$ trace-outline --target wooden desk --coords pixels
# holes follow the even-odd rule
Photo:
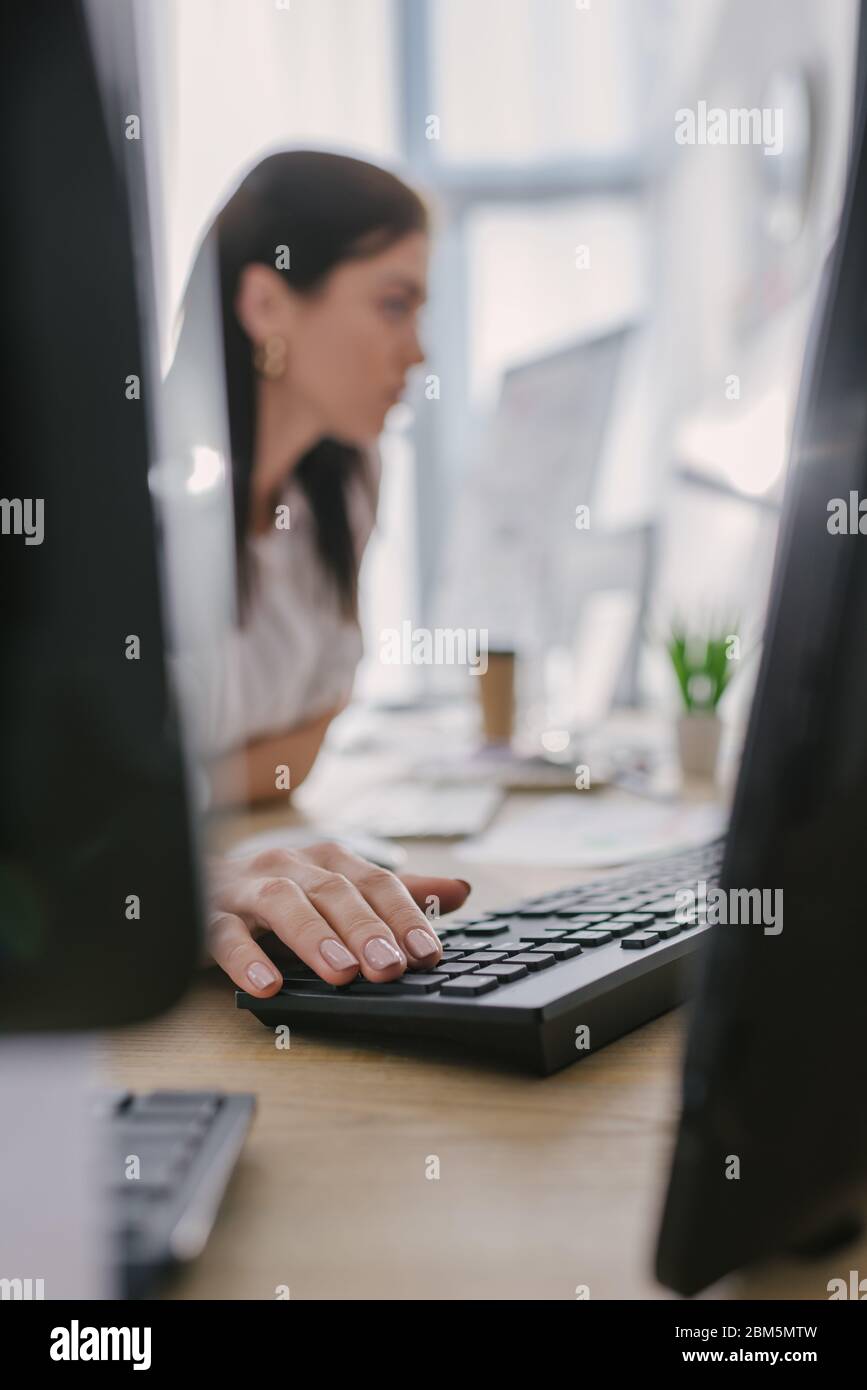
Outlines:
[[[103,1048],[110,1080],[131,1087],[218,1088],[256,1092],[259,1114],[206,1253],[173,1285],[169,1296],[185,1299],[272,1299],[279,1285],[289,1285],[292,1299],[575,1299],[576,1286],[588,1284],[591,1298],[659,1298],[667,1295],[652,1278],[652,1252],[678,1103],[683,1010],[672,1012],[548,1079],[528,1078],[476,1061],[431,1056],[428,1048],[323,1039],[293,1028],[291,1049],[276,1050],[273,1034],[248,1014],[234,1010],[231,983],[216,970],[204,974],[181,1005],[154,1024],[113,1034]],[[715,1297],[827,1298],[826,1281],[855,1267],[867,1275],[867,1241],[819,1263],[780,1261],[709,1291]],[[575,870],[522,871],[487,868],[474,873],[473,906],[483,910],[518,896],[579,880]],[[466,866],[446,848],[425,844],[413,849],[410,868],[467,876]],[[223,842],[282,821],[298,821],[299,811],[282,809],[226,821],[220,832]],[[303,791],[306,810],[324,812],[342,779],[332,761]],[[440,1161],[440,1179],[426,1178],[426,1165],[434,1154]]]

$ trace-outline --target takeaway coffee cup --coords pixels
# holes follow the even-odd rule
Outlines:
[[[515,674],[515,653],[511,651],[497,651],[489,650],[487,654],[487,669],[477,677],[481,703],[483,728],[485,741],[490,744],[507,744],[511,741],[514,726]]]

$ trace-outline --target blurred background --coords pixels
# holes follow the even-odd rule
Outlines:
[[[360,578],[365,649],[353,700],[328,729],[325,756],[302,785],[248,811],[241,776],[224,801],[197,776],[195,802],[225,855],[344,836],[377,863],[416,872],[470,874],[473,909],[564,886],[564,870],[592,870],[704,842],[721,833],[757,669],[794,414],[815,305],[841,212],[854,106],[858,0],[85,0],[100,81],[79,110],[63,100],[78,12],[28,1],[28,48],[37,80],[8,85],[19,110],[11,124],[20,148],[15,184],[63,213],[21,222],[46,238],[66,215],[67,179],[80,195],[66,224],[65,259],[77,273],[45,277],[36,251],[23,284],[46,284],[78,310],[118,207],[92,187],[106,181],[88,138],[101,98],[112,148],[103,150],[126,168],[150,416],[150,461],[139,428],[141,473],[129,472],[109,527],[94,500],[110,468],[135,465],[114,443],[120,413],[91,392],[107,380],[116,388],[109,343],[130,341],[133,316],[101,295],[124,331],[103,340],[95,314],[81,335],[86,425],[105,435],[93,468],[59,470],[80,526],[65,528],[51,591],[64,594],[42,644],[60,671],[22,723],[32,741],[15,751],[24,796],[9,821],[58,907],[67,954],[36,972],[41,905],[23,913],[23,976],[36,982],[19,994],[45,1020],[56,998],[88,1031],[123,994],[112,977],[134,981],[137,1019],[149,992],[194,961],[196,914],[173,725],[145,679],[121,677],[105,635],[146,623],[160,645],[142,496],[147,467],[161,541],[172,656],[200,650],[217,668],[238,609],[220,319],[204,263],[199,318],[177,390],[154,402],[173,362],[188,278],[206,228],[243,178],[271,150],[311,147],[361,156],[403,175],[433,209],[434,255],[423,326],[427,362],[387,417],[378,524]],[[39,1038],[2,1070],[5,1109],[17,1116],[0,1191],[13,1195],[1,1222],[4,1267],[80,1294],[102,1287],[90,1122],[78,1104],[90,1059],[65,1036]],[[222,1025],[169,1030],[166,1057],[137,1037],[127,1046],[135,1085],[163,1074],[173,1087],[180,1057],[193,1058],[190,1080],[228,1084]],[[464,663],[383,660],[383,634],[454,631],[488,658],[482,677]],[[130,932],[117,932],[118,875],[134,855],[150,918]],[[83,943],[104,923],[97,971],[87,950],[70,949],[67,883],[77,888]],[[42,710],[65,708],[52,734],[64,742],[64,769],[77,796],[53,797],[55,761]],[[14,910],[37,899],[28,876],[8,877]],[[63,141],[41,138],[53,101],[64,108]],[[200,711],[181,693],[190,749],[197,750]],[[93,604],[87,627],[65,624],[81,593]],[[708,111],[750,140],[712,138]],[[88,526],[112,537],[88,557]],[[65,373],[59,401],[75,400],[75,377]],[[63,410],[44,414],[71,438]],[[142,135],[124,138],[132,112]]]
[[[162,367],[170,365],[178,307],[198,237],[245,170],[271,148],[301,146],[349,152],[392,167],[422,191],[434,208],[436,247],[423,335],[428,358],[409,401],[393,408],[383,440],[384,475],[379,527],[365,560],[361,596],[367,648],[355,695],[394,706],[472,689],[465,669],[381,662],[379,635],[403,624],[487,629],[491,648],[516,653],[517,726],[532,744],[552,728],[591,725],[611,702],[676,712],[679,692],[666,645],[672,619],[740,634],[742,666],[722,706],[728,726],[738,726],[748,706],[771,569],[792,417],[811,310],[840,209],[852,106],[856,11],[854,0],[365,0],[148,0],[137,7],[145,107],[159,133],[149,146]],[[782,112],[782,147],[677,143],[676,111],[701,105]]]

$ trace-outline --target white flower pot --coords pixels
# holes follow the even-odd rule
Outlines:
[[[719,750],[722,725],[716,713],[696,712],[681,715],[677,722],[678,743],[682,770],[685,776],[713,779],[715,772]]]

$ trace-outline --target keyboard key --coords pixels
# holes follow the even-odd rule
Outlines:
[[[595,947],[608,943],[614,939],[614,935],[611,931],[599,930],[597,931],[583,931],[572,933],[565,938],[565,943],[557,944],[575,943],[581,946]]]
[[[531,953],[543,952],[550,953],[557,960],[569,959],[581,953],[580,943],[559,941],[549,944],[536,946],[531,948]]]
[[[136,1147],[119,1147],[105,1156],[107,1161],[102,1169],[103,1182],[117,1191],[151,1195],[162,1194],[179,1184],[189,1167],[192,1155],[182,1155],[172,1151],[140,1145]],[[138,1160],[138,1176],[133,1176],[128,1160],[133,1157]]]
[[[176,1092],[156,1091],[149,1094],[136,1096],[131,1105],[121,1113],[124,1122],[135,1116],[148,1115],[161,1118],[171,1116],[180,1123],[194,1120],[209,1119],[215,1114],[222,1098],[210,1092]]]
[[[153,1108],[169,1107],[173,1109],[186,1109],[201,1106],[207,1106],[211,1112],[216,1111],[222,1098],[220,1094],[212,1091],[163,1091],[157,1090],[136,1098],[134,1108],[138,1113]]]
[[[284,988],[279,992],[288,994],[303,993],[336,992],[347,988],[348,985],[340,986],[332,985],[313,973],[309,978],[303,978],[284,980]]]
[[[407,991],[411,993],[431,993],[439,989],[449,977],[441,974],[438,965],[433,972],[419,972],[407,971],[397,982],[401,987],[402,991]]]
[[[603,924],[598,928],[593,927],[584,929],[578,927],[574,930],[582,930],[597,931],[609,933],[615,937],[622,937],[636,930],[635,924],[629,923],[618,923],[615,919],[611,919]],[[575,935],[573,930],[569,935]]]
[[[592,912],[630,912],[641,907],[644,903],[642,898],[627,897],[629,898],[617,898],[605,899],[601,902],[594,901],[588,904],[588,909]]]
[[[595,912],[588,909],[586,912],[579,909],[572,908],[567,912],[558,913],[559,916],[567,917],[571,923],[591,925],[603,922],[608,920],[612,914],[609,912]]]
[[[389,982],[374,982],[363,979],[358,979],[348,986],[344,992],[354,995],[367,994],[397,995],[408,994],[431,993],[440,988],[450,976],[425,972],[407,972],[402,976]]]
[[[463,934],[469,937],[490,937],[505,933],[513,929],[512,925],[507,922],[494,921],[476,925],[465,925]]]
[[[548,929],[537,927],[519,928],[519,936],[522,941],[555,941],[565,935],[567,931],[565,925]]]
[[[174,1168],[159,1168],[155,1165],[152,1171],[143,1172],[139,1178],[126,1178],[122,1174],[111,1177],[108,1184],[117,1193],[133,1190],[138,1194],[150,1197],[166,1196],[177,1183]]]
[[[528,970],[535,971],[545,968],[554,964],[554,958],[551,954],[543,952],[529,951],[512,956],[510,960],[510,964],[521,964],[526,966]]]
[[[467,964],[463,961],[452,961],[448,962],[438,962],[436,973],[453,977],[457,977],[475,972],[479,967],[475,964]]]
[[[132,1111],[118,1117],[111,1130],[112,1135],[117,1137],[118,1143],[131,1149],[135,1144],[163,1143],[167,1145],[188,1146],[198,1143],[202,1132],[208,1127],[211,1117],[203,1114],[190,1116],[183,1112],[175,1112],[165,1109],[157,1112],[139,1113]]]
[[[630,950],[642,950],[657,943],[660,939],[659,935],[654,931],[638,931],[629,936],[623,937],[621,941],[621,947]]]
[[[508,958],[507,953],[491,949],[480,951],[464,957],[465,962],[470,963],[470,962],[484,964],[506,960]]]
[[[499,985],[499,980],[491,975],[487,974],[476,974],[470,977],[449,980],[442,987],[440,994],[451,996],[477,996],[494,990]]]
[[[646,911],[657,914],[669,914],[674,912],[676,907],[675,898],[662,898],[645,903],[644,907]]]
[[[675,922],[664,922],[656,921],[652,929],[661,939],[668,939],[680,933],[682,929],[682,924]]]
[[[524,977],[528,974],[527,966],[511,963],[499,964],[486,967],[483,973],[492,976],[502,983]]]
[[[627,914],[618,914],[607,924],[611,926],[627,924],[633,926],[642,926],[651,923],[654,919],[653,914],[639,913],[631,913]]]

